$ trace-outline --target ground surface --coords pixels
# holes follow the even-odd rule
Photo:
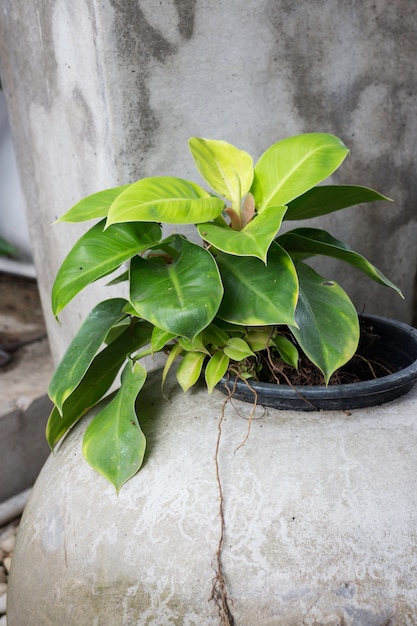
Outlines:
[[[4,273],[0,273],[0,419],[7,419],[16,410],[25,411],[33,400],[46,393],[48,381],[52,372],[52,365],[37,285],[34,279]],[[0,626],[6,626],[7,622],[6,614],[7,582],[16,533],[20,518],[19,517],[0,527]]]
[[[41,306],[36,281],[22,277],[0,274],[0,417],[17,408],[26,409],[28,404],[35,398],[45,393],[47,383],[52,371],[52,367]]]
[[[17,519],[12,522],[0,528],[0,626],[6,626],[7,624],[6,612],[7,592],[7,587],[8,577],[15,540],[17,528],[19,523],[19,519]]]

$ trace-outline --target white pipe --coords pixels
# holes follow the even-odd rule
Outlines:
[[[0,504],[0,526],[4,525],[20,516],[24,509],[28,500],[29,496],[31,492],[31,488],[30,488]]]

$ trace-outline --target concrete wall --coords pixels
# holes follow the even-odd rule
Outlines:
[[[31,252],[30,239],[25,217],[24,201],[19,180],[13,143],[10,131],[4,92],[0,91],[0,187],[1,191],[0,198],[0,235],[16,247],[19,260],[31,261]]]
[[[402,287],[408,299],[405,304],[387,289],[375,285],[352,270],[345,279],[346,268],[339,265],[335,276],[344,284],[360,309],[409,320],[412,313],[412,297],[416,258],[416,162],[417,118],[415,114],[416,83],[415,74],[417,7],[405,0],[332,0],[316,2],[285,0],[220,0],[214,3],[207,0],[77,0],[3,0],[0,10],[0,70],[6,94],[28,212],[28,220],[45,311],[49,313],[49,295],[53,278],[71,244],[85,227],[60,225],[51,227],[51,223],[81,197],[105,187],[132,181],[144,175],[169,174],[197,177],[185,144],[190,135],[227,139],[258,157],[271,142],[292,134],[307,131],[326,131],[338,134],[353,151],[336,180],[372,186],[395,199],[397,203],[354,209],[319,221],[368,257]],[[60,328],[48,313],[47,321],[54,356],[57,360],[85,313],[104,292],[99,286],[77,299],[62,316]]]

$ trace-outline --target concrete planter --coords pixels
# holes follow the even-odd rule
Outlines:
[[[411,626],[417,623],[417,491],[414,484],[417,462],[416,390],[385,406],[354,410],[351,415],[334,411],[310,413],[258,409],[247,443],[237,450],[247,432],[249,405],[237,401],[226,407],[219,454],[220,475],[223,487],[225,523],[223,565],[236,626],[309,625]],[[167,389],[172,402],[161,399],[158,376],[151,375],[140,409],[150,453],[142,470],[115,495],[114,489],[85,463],[80,452],[85,422],[81,423],[43,468],[23,517],[14,554],[9,590],[8,626],[31,624],[77,626],[190,625],[218,625],[219,619],[215,603],[209,601],[214,573],[212,566],[219,535],[219,499],[214,459],[218,425],[224,396],[217,390],[209,397],[203,389],[184,395],[169,378]]]

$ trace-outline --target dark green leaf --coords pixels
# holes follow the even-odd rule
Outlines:
[[[83,378],[95,355],[102,344],[110,329],[125,316],[123,309],[127,301],[118,297],[101,302],[90,312],[66,351],[51,380],[49,387],[49,395],[61,414],[64,401],[68,398]]]
[[[49,418],[46,431],[47,441],[52,449],[74,424],[92,407],[101,399],[111,386],[126,357],[134,352],[150,341],[152,327],[146,322],[138,322],[134,320],[128,328],[94,358],[83,378],[77,387],[65,401],[62,408],[62,417],[55,406]]]
[[[102,409],[93,419],[88,426],[84,434],[82,450],[85,458],[91,466],[113,484],[118,492],[123,484],[139,470],[142,464],[146,445],[145,437],[140,428],[135,409],[136,398],[146,379],[146,371],[140,363],[128,362],[123,372],[121,380],[121,386],[109,404]]]
[[[79,292],[89,284],[117,269],[124,262],[158,242],[161,236],[161,228],[156,224],[143,223],[135,224],[121,224],[115,225],[103,231],[104,220],[94,226],[78,240],[62,264],[55,279],[52,291],[52,308],[54,315],[58,314]]]
[[[221,253],[217,258],[225,290],[225,294],[217,316],[228,322],[243,325],[295,324],[294,312],[298,296],[298,286],[297,275],[291,259],[282,247],[273,242],[270,248],[266,265],[257,258],[233,256]]]
[[[13,246],[7,241],[4,238],[0,237],[0,256],[9,256],[13,255],[17,253],[17,249]]]
[[[295,229],[279,237],[277,240],[293,257],[299,254],[304,258],[316,255],[322,255],[332,257],[353,265],[375,281],[393,289],[402,297],[403,296],[399,288],[394,284],[379,270],[364,257],[354,251],[346,244],[336,239],[326,232],[320,229],[306,228]]]
[[[131,303],[138,315],[165,331],[192,339],[209,324],[216,314],[222,298],[223,289],[217,266],[211,254],[201,247],[177,235],[176,242],[180,249],[179,257],[172,263],[161,265],[139,257],[132,259],[131,266]]]
[[[319,186],[311,189],[292,201],[288,205],[288,209],[284,217],[285,220],[300,220],[313,218],[359,204],[377,201],[391,201],[390,199],[374,190],[365,187],[344,185],[336,185],[334,186]]]
[[[357,349],[359,338],[359,325],[357,312],[346,293],[336,282],[325,279],[304,263],[298,262],[296,266],[299,280],[300,290],[295,316],[299,329],[291,328],[291,331],[304,352],[309,358],[323,373],[327,384],[334,371],[351,359]]]

